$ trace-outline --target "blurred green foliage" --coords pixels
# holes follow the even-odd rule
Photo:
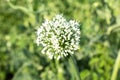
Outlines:
[[[81,76],[81,80],[110,80],[113,71],[114,63],[118,54],[117,54],[120,47],[120,0],[0,0],[0,80],[12,80],[10,79],[17,80],[72,80],[72,72],[75,70],[67,68],[69,67],[68,62],[67,60],[61,60],[60,63],[54,64],[54,60],[50,60],[44,55],[42,55],[40,51],[41,51],[42,47],[40,47],[36,46],[35,42],[36,36],[35,32],[38,27],[46,18],[50,19],[55,15],[59,13],[63,13],[66,18],[69,19],[74,19],[80,22],[81,24],[81,33],[80,48],[76,54],[75,53],[75,58],[77,62],[77,65],[79,69],[79,75]],[[120,69],[119,70],[117,76],[117,80],[120,80]],[[119,67],[120,68],[120,64]]]

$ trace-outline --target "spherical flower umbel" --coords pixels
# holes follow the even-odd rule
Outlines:
[[[80,35],[79,23],[74,20],[70,20],[68,21],[62,16],[64,15],[56,15],[51,21],[45,20],[44,24],[43,22],[42,24],[38,29],[36,33],[37,33],[37,37],[36,41],[37,45],[38,45],[42,44],[44,48],[42,49],[42,53],[47,55],[50,59],[53,59],[54,58],[59,60],[60,58],[65,57],[70,54],[74,54],[74,52],[78,49],[79,45]]]

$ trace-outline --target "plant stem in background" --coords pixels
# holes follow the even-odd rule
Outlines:
[[[111,80],[116,80],[118,71],[119,70],[120,60],[120,50],[118,51],[118,55],[116,59],[116,60],[113,71],[112,75]]]

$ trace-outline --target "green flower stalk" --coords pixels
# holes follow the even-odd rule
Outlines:
[[[117,80],[118,70],[119,72],[120,60],[120,49],[118,52],[118,56],[117,56],[113,70],[112,77],[111,75],[111,80]]]
[[[62,16],[64,15],[59,14],[61,15],[56,15],[51,21],[47,20],[46,19],[44,23],[42,23],[42,24],[38,29],[36,33],[37,33],[37,37],[36,41],[37,45],[38,45],[42,44],[44,48],[42,49],[42,53],[47,55],[50,59],[54,59],[53,58],[58,60],[63,57],[65,57],[69,55],[74,54],[75,51],[79,48],[80,32],[79,25],[80,27],[79,23],[74,20],[70,20],[68,21]]]

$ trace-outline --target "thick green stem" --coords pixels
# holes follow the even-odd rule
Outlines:
[[[79,70],[78,69],[77,64],[73,56],[70,56],[68,60],[69,60],[69,70],[72,75],[72,79],[70,80],[80,80]]]
[[[62,67],[59,62],[59,60],[55,60],[56,67],[57,71],[57,80],[64,80],[63,71],[62,72]]]
[[[120,60],[120,50],[118,51],[118,55],[116,59],[116,60],[113,71],[112,75],[111,80],[116,80],[118,71],[119,70]]]

